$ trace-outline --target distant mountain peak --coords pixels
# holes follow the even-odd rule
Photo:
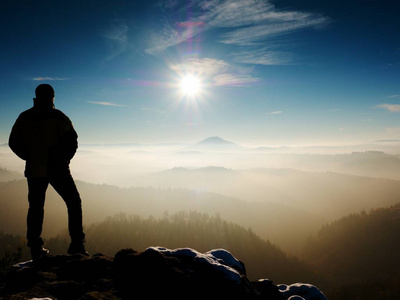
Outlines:
[[[223,144],[236,145],[233,143],[225,140],[220,137],[216,136],[211,136],[213,137],[209,137],[203,140],[196,144]]]
[[[223,138],[217,136],[214,136],[206,138],[205,139],[197,143],[190,146],[189,145],[189,149],[200,151],[214,152],[214,151],[218,152],[231,151],[239,151],[243,150],[243,147],[239,145],[229,141],[223,139]]]

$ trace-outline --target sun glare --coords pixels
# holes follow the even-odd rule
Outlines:
[[[182,78],[179,85],[180,85],[180,91],[186,96],[196,97],[201,91],[201,87],[202,88],[200,79],[196,76],[191,74],[192,75],[187,75]]]

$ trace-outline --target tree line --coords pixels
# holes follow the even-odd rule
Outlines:
[[[138,251],[142,251],[151,246],[160,246],[172,249],[188,247],[203,253],[213,249],[221,248],[226,249],[245,264],[248,277],[252,280],[267,278],[277,283],[287,283],[304,281],[320,283],[320,277],[315,274],[305,265],[296,258],[288,255],[267,240],[263,240],[250,229],[241,226],[224,220],[218,215],[212,216],[208,214],[193,211],[170,214],[166,213],[160,219],[151,216],[146,218],[136,215],[119,214],[85,228],[87,240],[87,249],[92,254],[99,252],[111,256],[123,248],[132,248]],[[45,246],[50,249],[52,254],[65,254],[69,243],[68,233],[66,231],[45,241]],[[0,233],[0,250],[3,254],[5,249],[12,249],[16,247],[24,247],[21,237]],[[28,255],[27,251],[23,249],[23,255]],[[30,256],[23,256],[22,259],[28,259]]]
[[[307,282],[315,285],[322,289],[329,299],[399,299],[400,293],[400,219],[400,203],[393,206],[350,215],[322,227],[317,235],[308,239],[300,259],[289,256],[269,241],[261,238],[250,229],[225,220],[218,215],[212,215],[195,211],[183,211],[172,214],[166,213],[161,217],[143,217],[136,215],[118,214],[91,225],[86,228],[88,250],[93,254],[99,252],[112,256],[122,248],[132,248],[140,252],[151,246],[161,246],[172,249],[184,247],[190,247],[200,252],[204,252],[218,248],[224,248],[245,264],[249,279],[254,280],[265,278],[271,279],[277,284],[282,283]],[[24,238],[0,232],[0,264],[2,268],[14,259],[21,260],[29,258]],[[69,243],[68,233],[64,231],[57,236],[46,240],[46,246],[51,249],[52,254],[65,254]]]
[[[364,299],[400,299],[400,203],[387,208],[374,209],[369,212],[363,211],[357,214],[352,214],[322,227],[316,236],[308,239],[303,254],[304,259],[312,266],[323,273],[334,286],[341,286],[335,291],[339,300],[343,298],[350,299],[358,296]]]

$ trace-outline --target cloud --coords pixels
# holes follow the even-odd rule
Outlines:
[[[235,62],[240,63],[250,64],[271,65],[282,65],[291,64],[292,59],[292,55],[288,53],[277,51],[272,51],[268,48],[263,47],[263,48],[253,50],[251,49],[244,51],[233,53],[232,52],[231,56]]]
[[[258,64],[270,64],[287,63],[288,57],[282,58],[282,53],[265,51],[269,49],[262,46],[264,42],[274,36],[281,35],[308,28],[318,28],[328,23],[329,19],[318,14],[294,11],[278,11],[275,6],[267,1],[255,0],[202,0],[192,2],[192,6],[191,17],[180,22],[164,20],[160,30],[159,28],[151,34],[150,44],[146,51],[153,54],[179,44],[192,38],[202,32],[217,29],[224,32],[219,34],[219,40],[216,42],[240,46],[252,46],[251,50],[241,54],[243,55],[236,54],[236,61],[240,62]],[[164,5],[165,9],[179,11],[185,9],[181,5],[187,2],[175,2],[169,2],[168,6]],[[188,24],[202,24],[186,27],[178,26],[183,23]],[[253,59],[250,54],[255,54]],[[255,46],[259,48],[254,51]]]
[[[159,4],[164,10],[162,21],[149,35],[146,52],[153,55],[162,55],[164,50],[193,39],[204,40],[204,45],[221,47],[221,44],[231,45],[220,49],[227,49],[231,52],[225,54],[224,59],[210,58],[184,58],[178,63],[171,63],[169,66],[179,77],[187,73],[194,73],[200,76],[211,86],[249,86],[260,79],[250,74],[254,69],[240,67],[244,64],[249,65],[286,65],[293,64],[293,55],[287,52],[287,47],[281,52],[282,42],[277,43],[277,36],[288,34],[302,29],[317,28],[329,22],[328,18],[318,14],[295,11],[280,11],[267,0],[195,0],[190,2],[190,17],[183,18],[178,20],[169,16],[188,16],[187,1],[170,0]],[[268,47],[265,45],[268,40]]]
[[[202,22],[180,22],[177,26],[178,30],[170,26],[170,24],[165,21],[162,25],[162,29],[159,31],[151,33],[149,37],[150,45],[145,51],[150,54],[155,54],[168,48],[179,44],[183,42],[192,38],[204,30],[204,27],[196,24],[202,24]],[[192,24],[191,26],[182,26],[183,23]]]
[[[245,86],[249,86],[250,83],[253,83],[259,81],[259,78],[252,77],[251,75],[245,74],[220,74],[215,76],[214,75],[213,81],[215,86],[239,86],[243,87]]]
[[[391,112],[400,112],[400,104],[381,104],[376,106],[379,108],[385,109]]]
[[[68,78],[51,77],[50,77],[36,77],[31,80],[36,81],[59,81],[68,80]]]
[[[120,105],[112,102],[108,102],[96,101],[88,101],[88,103],[99,105],[106,106],[122,107],[124,107],[124,105]]]
[[[213,76],[222,72],[226,72],[231,69],[231,66],[226,62],[224,60],[208,58],[189,58],[180,63],[174,64],[173,63],[168,66],[174,71],[179,74],[194,73],[200,76],[208,77]]]
[[[246,27],[233,30],[223,35],[221,42],[226,44],[247,45],[255,45],[259,44],[264,41],[273,36],[291,33],[291,32],[309,27],[312,27],[316,25],[320,25],[326,19],[321,17],[322,18],[316,18],[302,19],[290,21],[280,21],[268,22]]]
[[[270,115],[274,115],[281,114],[284,112],[282,111],[272,111],[274,112],[269,112]]]
[[[252,0],[238,0],[234,1],[225,1],[216,7],[209,16],[211,26],[221,28],[230,28],[232,29],[223,35],[221,42],[228,44],[247,45],[252,45],[260,42],[273,35],[290,33],[297,30],[313,27],[320,26],[329,20],[325,17],[315,14],[292,11],[280,11],[276,10],[275,6],[266,1]]]
[[[204,17],[212,27],[217,27],[222,28],[243,26],[247,26],[252,24],[256,24],[264,19],[265,12],[271,11],[274,7],[273,5],[269,3],[264,1],[242,0],[235,0],[231,1],[214,1],[214,5],[210,8],[208,13]]]
[[[259,78],[253,77],[250,73],[252,68],[243,68],[230,64],[224,60],[207,58],[199,59],[201,58],[189,58],[181,63],[175,64],[170,64],[170,69],[177,73],[179,78],[188,73],[195,74],[199,76],[204,81],[213,86],[222,86],[226,85],[233,86],[247,86],[251,83],[259,81]]]
[[[107,30],[102,33],[103,37],[107,39],[109,43],[109,46],[111,50],[111,54],[107,58],[107,60],[111,60],[119,55],[125,51],[127,47],[128,43],[128,37],[127,32],[128,34],[129,28],[124,20],[115,20],[114,21]]]

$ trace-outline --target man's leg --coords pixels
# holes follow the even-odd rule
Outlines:
[[[69,232],[71,239],[71,243],[70,247],[68,251],[70,254],[75,253],[81,253],[86,255],[87,253],[84,247],[84,243],[85,235],[83,231],[82,218],[82,210],[81,199],[78,191],[69,170],[65,170],[67,171],[60,172],[50,177],[50,183],[63,199],[67,205],[68,213],[68,224]]]
[[[45,196],[48,185],[47,178],[28,178],[28,196],[29,206],[27,218],[27,234],[28,246],[31,250],[32,258],[35,259],[44,254],[48,253],[48,250],[42,247],[43,241],[41,237],[44,214],[44,210]]]

